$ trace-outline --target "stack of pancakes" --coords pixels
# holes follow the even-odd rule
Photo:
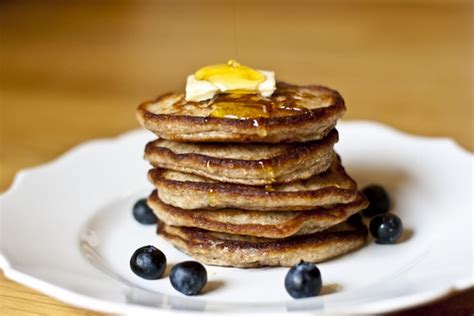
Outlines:
[[[137,116],[141,124],[160,137],[146,145],[145,157],[154,167],[147,175],[156,188],[151,194],[147,202],[159,219],[158,233],[175,246],[203,263],[233,267],[291,266],[301,261],[318,262],[343,254],[364,244],[368,231],[362,223],[346,219],[368,206],[367,200],[357,189],[356,183],[347,174],[333,148],[339,137],[334,125],[345,112],[344,100],[336,91],[320,86],[297,86],[277,82],[277,89],[269,99],[253,94],[220,94],[209,100],[197,102],[186,101],[183,94],[166,94],[153,101],[143,103],[138,109]]]

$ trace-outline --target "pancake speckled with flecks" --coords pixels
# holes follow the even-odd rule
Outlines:
[[[335,156],[333,148],[338,139],[338,132],[334,130],[322,140],[303,143],[283,143],[279,144],[231,143],[185,143],[159,139],[147,144],[145,151],[145,157],[153,166],[196,175],[219,181],[231,183],[254,185],[289,182],[301,179],[307,179],[313,175],[326,171],[329,167]]]
[[[194,175],[156,168],[149,171],[149,178],[158,191],[159,198],[166,204],[185,209],[212,209],[235,208],[262,211],[293,211],[310,210],[316,207],[351,202],[358,197],[356,182],[348,176],[340,162],[338,155],[327,171],[321,174],[313,176],[308,179],[269,186],[254,186],[224,183]]]
[[[168,226],[161,222],[158,227],[158,234],[170,242],[177,248],[203,263],[211,265],[226,266],[246,268],[266,266],[292,266],[302,261],[317,263],[346,253],[364,245],[368,234],[367,228],[362,224],[349,224],[345,222],[323,231],[307,235],[294,236],[281,239],[274,239],[213,232],[197,228]]]
[[[289,212],[279,211],[275,212],[269,211],[264,212],[235,209],[205,210],[187,210],[171,206],[164,203],[159,199],[156,190],[148,197],[148,204],[153,210],[160,221],[168,225],[176,226],[195,227],[207,230],[232,234],[245,235],[272,238],[282,238],[294,235],[304,235],[324,230],[342,222],[352,215],[367,207],[368,203],[365,197],[359,193],[358,197],[352,202],[345,204],[339,204],[326,208],[315,208],[309,211],[294,212]]]

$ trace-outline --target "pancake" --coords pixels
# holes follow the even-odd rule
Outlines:
[[[261,211],[291,211],[310,210],[316,207],[337,204],[348,203],[356,199],[358,193],[356,183],[346,173],[340,162],[338,155],[327,171],[305,180],[300,180],[288,183],[269,186],[253,186],[233,184],[219,182],[198,176],[157,168],[150,170],[148,174],[150,180],[157,189],[159,198],[166,204],[185,209],[213,209],[234,208]]]
[[[164,139],[185,142],[264,142],[268,143],[289,142],[302,142],[324,138],[334,127],[338,119],[342,117],[345,111],[344,100],[338,92],[322,86],[300,86],[277,82],[277,88],[271,97],[265,98],[255,94],[218,94],[213,99],[198,102],[186,101],[183,93],[169,93],[161,96],[154,100],[142,103],[137,110],[137,118],[142,126]]]
[[[197,228],[168,226],[161,222],[158,227],[158,234],[182,251],[188,254],[197,260],[205,264],[246,268],[266,266],[293,266],[301,261],[317,263],[346,253],[360,247],[365,243],[367,236],[367,228],[362,224],[353,226],[345,222],[324,231],[307,235],[295,236],[283,239],[272,239],[212,232]]]
[[[334,130],[322,140],[303,143],[265,144],[242,144],[202,143],[183,143],[159,139],[147,144],[145,150],[145,159],[156,167],[202,176],[211,179],[224,182],[251,185],[263,185],[275,182],[280,183],[310,178],[312,175],[327,171],[335,155],[333,148],[338,139],[338,132]]]
[[[234,234],[243,235],[272,238],[282,238],[294,235],[299,235],[308,234],[324,230],[342,222],[352,215],[367,207],[368,203],[365,197],[361,194],[352,202],[345,204],[338,204],[326,209],[324,208],[316,208],[312,210],[304,212],[272,212],[250,211],[234,209],[212,210],[185,210],[168,205],[162,202],[159,198],[155,190],[148,199],[148,204],[160,220],[168,225],[177,226],[194,227],[212,231]]]

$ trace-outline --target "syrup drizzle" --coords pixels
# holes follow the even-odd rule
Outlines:
[[[208,192],[208,198],[209,206],[214,207],[217,205],[217,201],[216,194],[217,194],[214,189],[209,189]]]
[[[267,194],[270,192],[275,191],[275,190],[271,184],[267,184],[266,186],[265,184],[265,190]]]
[[[266,160],[259,160],[258,163],[262,170],[264,179],[271,183],[275,181],[275,175],[273,167],[270,161]],[[269,191],[271,190],[266,190]]]
[[[237,30],[236,19],[236,15],[235,0],[232,0],[232,5],[233,19],[233,25],[234,43],[234,51],[235,59],[239,60],[238,59],[238,54],[237,35]]]

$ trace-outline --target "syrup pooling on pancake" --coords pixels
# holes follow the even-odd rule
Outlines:
[[[317,101],[319,107],[329,106],[331,98],[329,94],[319,91],[319,93],[297,89],[289,85],[278,83],[277,88],[271,97],[267,98],[257,95],[250,95],[234,94],[222,95],[214,99],[211,103],[212,110],[210,116],[214,117],[238,119],[253,119],[262,118],[281,117],[305,114],[310,114],[310,109],[304,106],[310,101]]]
[[[275,98],[268,99],[253,95],[229,94],[218,99],[211,105],[213,109],[209,115],[213,117],[239,119],[246,119],[263,118],[298,115],[309,111],[292,101],[290,96],[282,96]]]
[[[321,89],[313,89],[296,86],[278,82],[277,88],[271,97],[267,98],[257,94],[246,94],[238,93],[218,94],[211,99],[197,102],[186,100],[184,94],[170,96],[162,101],[163,103],[156,109],[156,113],[175,115],[194,115],[204,117],[213,117],[235,119],[257,119],[257,123],[253,124],[258,126],[258,118],[268,118],[281,117],[305,114],[311,114],[310,110],[313,109],[326,107],[332,105],[333,97],[331,90]]]

